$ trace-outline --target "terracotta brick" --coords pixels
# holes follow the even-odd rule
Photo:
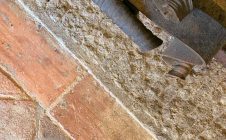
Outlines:
[[[43,140],[70,140],[70,139],[60,128],[53,124],[53,123],[47,116],[43,116],[42,118],[41,116],[41,119],[39,123],[40,123],[39,130],[39,135],[38,139]]]
[[[22,101],[4,100],[0,100],[0,139],[3,140],[29,140],[34,139],[35,135],[36,128],[35,127],[36,122],[35,119],[35,104],[30,101]]]
[[[29,99],[29,97],[23,92],[21,90],[16,84],[15,82],[8,77],[5,75],[7,74],[5,74],[0,71],[0,98],[6,98],[21,99]]]
[[[59,50],[59,46],[55,43],[56,41],[43,29],[41,29],[23,13],[21,11],[16,5],[7,0],[1,0],[0,3],[0,66],[7,70],[16,80],[20,84],[33,96],[39,100],[43,104],[47,106],[53,101],[64,91],[66,87],[74,81],[79,74],[76,70],[78,65],[68,56],[63,53]]]
[[[86,140],[92,139],[97,140],[105,139],[118,140],[144,140],[148,139],[149,140],[153,138],[145,132],[146,131],[138,126],[122,108],[116,103],[114,99],[103,90],[95,81],[91,76],[88,76],[77,85],[75,87],[70,94],[66,95],[62,101],[52,110],[52,114],[64,127],[67,130],[77,139]]]

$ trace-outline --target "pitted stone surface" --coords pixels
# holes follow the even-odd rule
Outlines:
[[[0,139],[3,140],[30,140],[35,138],[36,127],[35,112],[35,108],[36,108],[34,103],[30,101],[22,101],[4,100],[0,100]]]
[[[143,123],[153,132],[155,133],[158,139],[213,139],[211,138],[220,139],[225,138],[225,130],[224,115],[226,111],[226,102],[225,98],[226,94],[226,69],[213,60],[207,68],[203,69],[195,68],[194,75],[188,76],[185,81],[167,76],[166,74],[170,68],[162,61],[160,54],[162,48],[142,54],[137,50],[137,46],[115,25],[89,0],[23,0],[31,9],[35,11],[50,28],[52,30],[65,41],[70,49],[91,68],[94,73],[138,118]],[[169,36],[151,24],[152,30],[167,42]],[[149,21],[144,22],[149,26]]]

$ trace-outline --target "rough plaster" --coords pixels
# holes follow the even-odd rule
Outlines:
[[[162,60],[160,56],[163,47],[167,45],[167,41],[170,37],[160,29],[148,21],[144,20],[146,25],[165,41],[164,45],[157,49],[144,54],[140,53],[137,46],[115,25],[100,11],[98,7],[89,0],[23,0],[52,30],[57,36],[61,37],[71,51],[91,68],[93,72],[139,119],[150,130],[156,135],[158,139],[220,139],[226,139],[226,69],[213,60],[207,68],[197,68],[192,75],[187,77],[185,81],[171,77],[166,74],[170,68]]]

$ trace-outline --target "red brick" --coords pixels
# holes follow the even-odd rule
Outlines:
[[[59,51],[59,46],[55,43],[56,41],[43,29],[38,29],[34,22],[27,18],[16,5],[11,3],[7,0],[0,0],[0,11],[0,65],[8,71],[29,93],[36,98],[43,104],[47,106],[57,98],[65,89],[69,85],[74,81],[79,74],[76,72],[77,64],[68,56]]]
[[[53,122],[46,116],[42,116],[44,117],[41,117],[39,129],[39,134],[38,139],[43,140],[70,140],[70,139],[60,128],[53,124]]]
[[[0,98],[7,98],[22,99],[28,99],[28,96],[23,92],[21,90],[13,80],[12,80],[0,71]]]
[[[35,105],[30,101],[22,101],[4,100],[0,100],[0,139],[3,140],[29,140],[34,139],[35,135],[36,128],[35,125],[36,124],[35,117]]]
[[[75,139],[85,139],[83,140],[96,139],[100,140],[102,139],[121,140],[119,139],[126,140],[144,140],[148,139],[148,140],[152,139],[150,135],[147,134],[145,130],[139,127],[136,122],[135,123],[126,112],[116,103],[114,99],[103,90],[95,81],[92,77],[89,76],[84,79],[72,90],[70,94],[66,95],[62,101],[52,110],[52,114],[64,127],[67,130],[73,135]]]

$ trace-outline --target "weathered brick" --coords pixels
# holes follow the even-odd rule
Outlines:
[[[39,126],[39,134],[38,139],[43,140],[69,140],[71,139],[67,136],[66,135],[60,128],[53,124],[53,123],[47,116],[43,116],[42,118],[41,116],[41,119],[39,123],[40,123]]]
[[[6,98],[21,99],[28,99],[28,96],[23,92],[21,90],[12,80],[0,71],[0,98]]]
[[[122,108],[117,104],[115,100],[102,89],[95,81],[91,76],[88,76],[77,85],[75,87],[70,94],[66,95],[64,99],[52,110],[52,114],[64,127],[67,130],[77,139],[105,139],[118,140],[122,139],[135,140],[139,140],[152,139],[152,137],[146,133],[146,131],[138,126]]]
[[[60,51],[58,46],[55,41],[44,29],[40,28],[23,13],[21,11],[16,5],[11,3],[7,0],[0,0],[0,11],[0,66],[7,70],[29,93],[40,101],[44,105],[48,106],[52,102],[63,92],[66,87],[74,81],[79,74],[77,71],[77,64],[71,58]]]
[[[34,139],[35,135],[36,128],[35,114],[35,105],[33,102],[29,101],[22,101],[4,100],[0,100],[0,139],[3,140],[29,140]]]

